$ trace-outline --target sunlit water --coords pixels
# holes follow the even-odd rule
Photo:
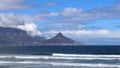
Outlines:
[[[52,54],[54,55],[49,56],[51,55],[47,56],[48,55],[44,56],[46,55],[42,56],[44,55],[0,55],[0,68],[120,68],[120,55],[88,55],[78,54],[80,55],[76,54],[78,55],[74,54]]]

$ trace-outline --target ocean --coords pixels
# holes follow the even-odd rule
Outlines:
[[[5,47],[0,47],[0,68],[120,68],[120,46],[3,46]]]

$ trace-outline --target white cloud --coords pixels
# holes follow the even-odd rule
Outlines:
[[[35,5],[30,5],[26,4],[27,0],[0,0],[0,11],[13,10],[20,9],[24,9],[38,7]]]
[[[90,10],[86,11],[83,10],[79,8],[72,7],[68,7],[60,11],[56,12],[42,12],[34,14],[24,15],[10,13],[6,14],[0,14],[0,26],[5,27],[10,27],[19,28],[28,31],[28,33],[31,32],[33,32],[32,35],[39,35],[37,34],[41,35],[41,34],[34,23],[30,23],[35,21],[40,22],[42,21],[42,23],[44,22],[48,22],[48,24],[44,26],[48,28],[47,31],[50,30],[49,32],[45,32],[49,34],[52,33],[56,33],[61,32],[65,34],[77,35],[77,36],[81,35],[80,36],[99,37],[120,37],[120,31],[113,31],[104,29],[98,30],[85,30],[86,26],[87,28],[86,24],[82,24],[91,21],[93,21],[103,19],[120,18],[120,12],[119,14],[120,9],[120,5],[116,5],[116,6],[100,8]],[[1,10],[18,9],[31,7],[33,6],[29,6],[22,3],[24,3],[24,0],[18,0],[17,2],[13,0],[1,0],[0,3],[3,3],[1,4],[0,5],[0,10]],[[8,7],[6,7],[9,3],[10,6]],[[13,5],[10,4],[15,4]],[[56,31],[51,31],[54,30]],[[51,2],[50,4],[52,4]],[[4,8],[5,6],[6,8]],[[50,21],[50,25],[49,23]],[[54,24],[54,28],[53,26]],[[13,1],[15,2],[12,2]]]
[[[66,16],[73,16],[77,13],[82,13],[82,11],[83,10],[72,7],[68,7],[64,9],[60,12],[61,15]]]
[[[120,18],[120,12],[119,14],[120,10],[120,5],[114,5],[116,6],[106,7],[97,8],[90,10],[84,11],[83,9],[79,8],[71,7],[67,7],[62,10],[58,12],[62,19],[60,19],[61,22],[66,23],[85,23],[91,21],[99,20],[104,19],[109,19]]]
[[[57,4],[56,2],[49,2],[45,5],[48,6],[53,6]]]
[[[67,7],[64,9],[58,12],[54,12],[56,13],[55,16],[50,15],[47,17],[50,17],[50,18],[48,21],[52,23],[45,25],[47,28],[46,30],[49,31],[44,33],[47,34],[55,34],[61,32],[67,35],[71,35],[71,37],[76,35],[76,36],[80,37],[78,36],[89,37],[102,37],[106,38],[104,37],[108,38],[106,37],[111,38],[120,38],[120,31],[118,30],[114,30],[104,29],[99,26],[100,27],[96,26],[95,27],[97,28],[93,28],[96,30],[89,30],[89,27],[87,31],[86,28],[89,26],[86,26],[86,23],[90,22],[89,24],[93,23],[92,22],[92,21],[109,19],[113,19],[120,18],[120,5],[114,5],[116,6],[104,7],[98,8],[90,10],[85,11],[79,8],[71,7]],[[51,18],[52,17],[55,17],[58,16],[58,18],[56,22],[52,22],[54,21],[53,18]],[[104,26],[105,21],[103,24]],[[112,27],[111,25],[110,27]],[[69,28],[71,29],[68,29]]]
[[[67,36],[71,36],[69,37],[74,38],[76,35],[78,38],[83,37],[87,38],[85,37],[91,38],[95,38],[93,37],[98,38],[120,38],[120,31],[118,30],[111,31],[111,30],[102,29],[100,30],[67,30],[59,31],[51,30],[53,31],[44,32],[44,34],[48,34],[47,38],[48,36],[52,37],[49,35],[54,35],[60,32]]]
[[[59,16],[59,13],[55,12],[53,13],[47,14],[50,16]]]
[[[43,8],[50,7],[56,5],[58,4],[55,2],[49,2],[45,4],[42,5],[38,4],[37,5],[33,4],[28,4],[29,0],[0,0],[0,11],[4,11],[13,10],[17,10],[26,9],[39,8]]]
[[[27,31],[28,33],[29,34],[33,36],[37,36],[35,35],[40,36],[43,34],[38,30],[36,25],[32,23],[26,23],[23,25],[18,25],[17,28]]]
[[[10,13],[8,14],[0,14],[0,26],[7,27],[5,26],[10,27],[12,27],[18,25],[23,25],[25,21],[23,17],[16,14]]]
[[[2,14],[1,12],[0,17],[0,27],[7,27],[18,28],[26,31],[33,36],[36,35],[40,36],[41,35],[43,34],[37,29],[38,27],[33,23],[36,22],[41,22],[42,21],[43,22],[48,20],[45,18],[53,16],[58,16],[58,13],[44,13],[30,14],[25,14],[27,15],[23,14],[18,14],[10,13]]]
[[[10,13],[8,14],[0,14],[0,26],[3,27],[9,27],[21,29],[27,31],[30,35],[35,36],[36,35],[41,36],[42,33],[38,30],[36,25],[34,23],[30,23],[34,21],[34,18],[36,21],[36,16],[26,15],[21,15]]]
[[[107,30],[93,30],[95,31],[89,30],[68,30],[60,31],[56,31],[52,30],[54,31],[50,31],[46,33],[54,33],[52,34],[56,33],[63,32],[61,33],[68,34],[81,35],[99,35],[97,34],[102,35],[106,35],[110,32]]]

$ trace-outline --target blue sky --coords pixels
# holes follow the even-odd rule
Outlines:
[[[47,38],[49,38],[53,36],[59,32],[61,32],[65,35],[69,37],[79,41],[82,39],[84,39],[83,41],[88,44],[102,45],[107,44],[115,44],[119,45],[120,31],[120,1],[118,0],[3,0],[1,1],[0,2],[0,26],[5,27],[19,28],[20,29],[25,30],[32,35],[37,35],[44,36]],[[110,43],[109,43],[112,40],[116,42]],[[97,39],[101,40],[99,41],[95,40]],[[92,39],[92,41],[90,40],[88,39]],[[107,40],[107,42],[105,41],[103,40]]]

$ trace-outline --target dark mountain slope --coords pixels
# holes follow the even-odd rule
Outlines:
[[[78,42],[77,42],[73,40],[62,35],[62,33],[58,33],[56,36],[43,42],[43,44],[47,44],[50,45],[48,44],[59,45],[59,44],[66,45],[74,45],[75,43],[75,45],[79,44],[83,44]]]
[[[30,36],[26,33],[26,31],[21,30],[13,28],[4,27],[0,27],[0,46],[5,46],[16,45],[14,46],[23,45],[34,45],[32,44],[37,45],[38,43],[42,43],[40,41],[38,42],[39,41],[35,39]]]

